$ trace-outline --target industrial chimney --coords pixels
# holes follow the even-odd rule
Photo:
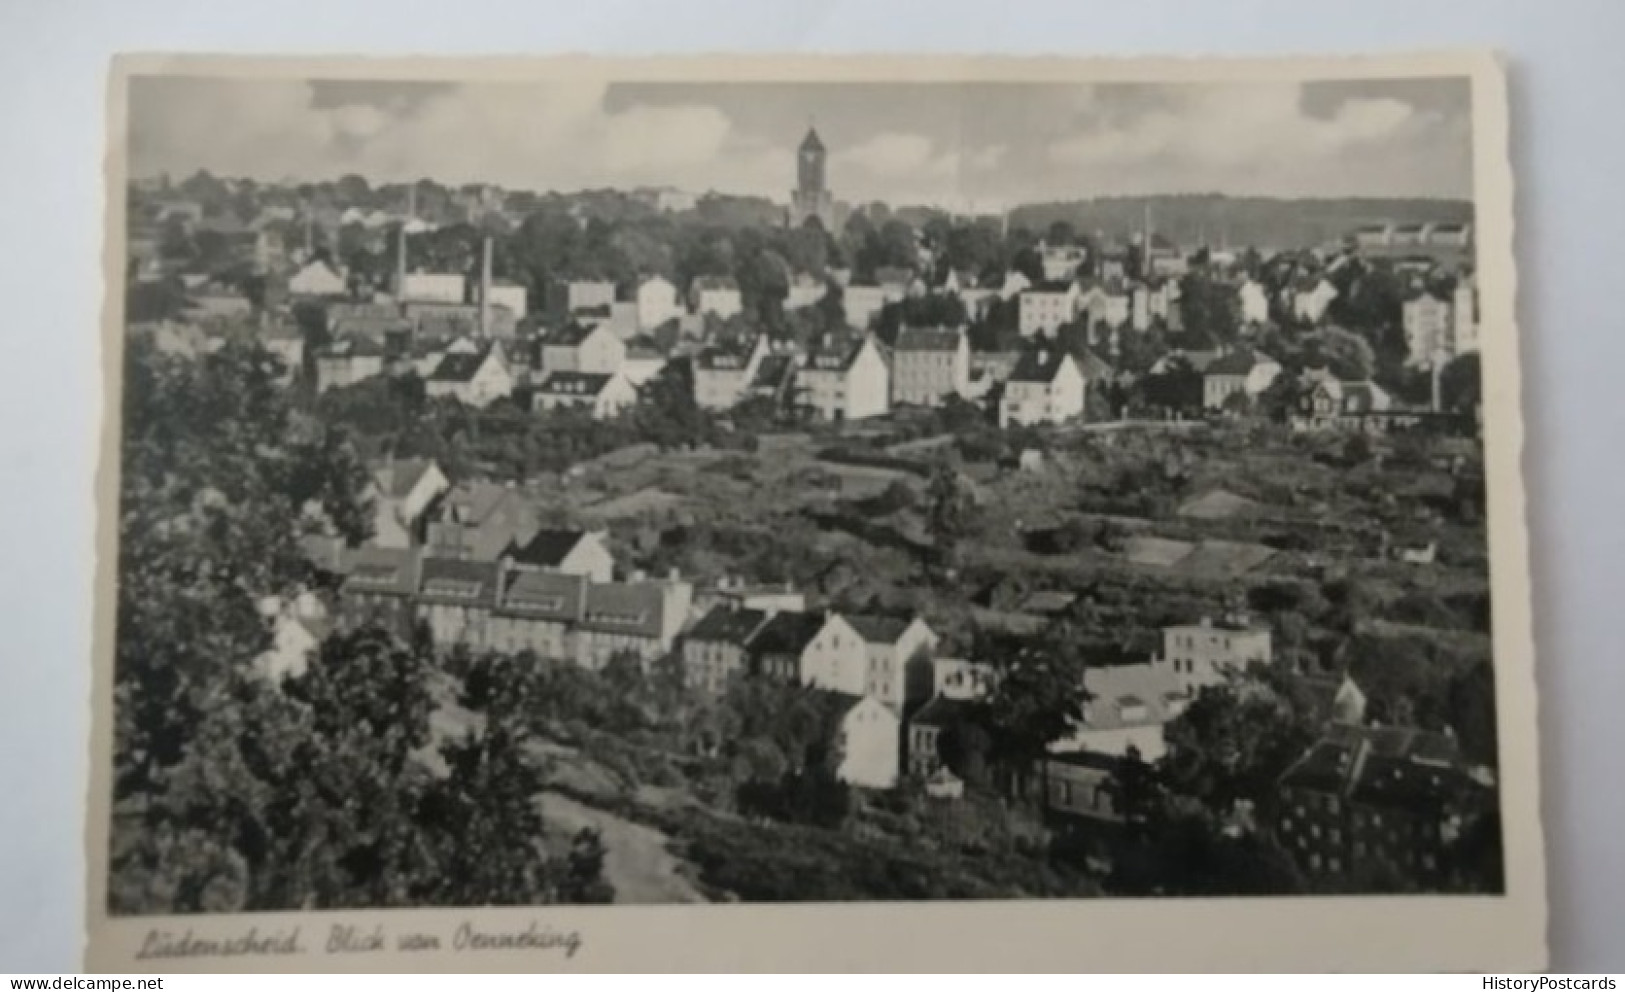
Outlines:
[[[483,242],[481,277],[479,289],[479,334],[482,339],[488,339],[490,335],[490,304],[493,239],[488,235]]]

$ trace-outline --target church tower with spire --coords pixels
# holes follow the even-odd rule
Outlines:
[[[826,186],[826,149],[814,127],[810,127],[799,147],[797,157],[797,184],[791,195],[791,206],[788,219],[791,226],[801,226],[810,218],[816,218],[827,232],[834,232],[833,196]]]

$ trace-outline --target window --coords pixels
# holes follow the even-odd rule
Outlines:
[[[1335,857],[1330,857],[1327,862],[1327,866],[1330,871],[1335,872],[1340,871],[1340,860]]]

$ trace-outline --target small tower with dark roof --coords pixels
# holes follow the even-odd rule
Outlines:
[[[833,198],[826,186],[826,170],[827,150],[814,127],[810,127],[799,147],[797,155],[797,184],[791,195],[791,208],[788,219],[791,226],[800,226],[810,218],[816,218],[826,231],[833,231]]]

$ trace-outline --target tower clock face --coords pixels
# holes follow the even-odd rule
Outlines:
[[[817,158],[817,153],[810,149],[803,152],[803,161],[809,165],[814,164]]]

